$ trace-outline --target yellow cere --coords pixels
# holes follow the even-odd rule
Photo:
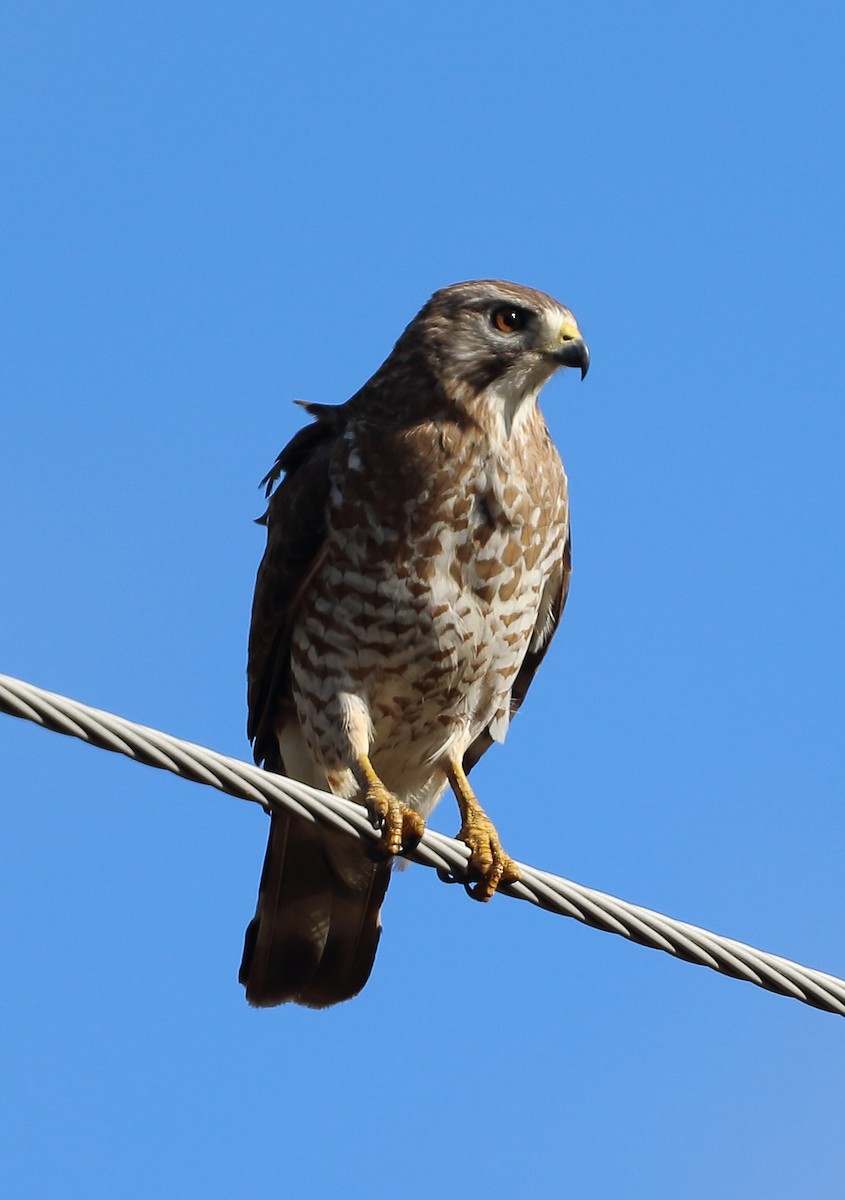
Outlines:
[[[560,340],[565,341],[580,337],[580,331],[574,320],[565,320],[561,323],[560,330]]]

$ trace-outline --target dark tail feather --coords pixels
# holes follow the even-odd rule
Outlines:
[[[264,1007],[293,1002],[316,1008],[326,1007],[355,996],[369,979],[381,931],[379,912],[390,879],[390,865],[372,863],[355,841],[326,832],[316,825],[296,817],[273,813],[256,914],[247,929],[239,977],[251,1005]]]

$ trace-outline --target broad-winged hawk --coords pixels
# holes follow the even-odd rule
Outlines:
[[[436,293],[402,334],[391,355],[362,389],[341,406],[304,405],[314,422],[297,432],[268,475],[267,547],[257,577],[249,645],[249,731],[258,763],[364,804],[382,832],[376,862],[357,841],[292,816],[273,813],[256,914],[247,931],[240,977],[251,1005],[268,1006],[291,1001],[319,1009],[356,995],[369,977],[380,934],[380,912],[394,856],[413,846],[447,785],[455,792],[475,880],[471,894],[483,901],[519,874],[470,787],[466,774],[493,742],[501,742],[561,619],[571,564],[566,476],[536,401],[541,387],[559,366],[589,367],[589,354],[571,311],[541,292],[497,280],[455,284]]]

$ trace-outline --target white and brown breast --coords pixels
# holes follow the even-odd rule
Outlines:
[[[483,733],[500,742],[508,729],[513,683],[540,626],[552,623],[563,583],[568,526],[566,477],[535,401],[510,439],[500,439],[469,417],[428,421],[410,427],[374,430],[365,420],[351,419],[335,439],[328,469],[327,534],[317,563],[300,598],[290,637],[290,689],[297,723],[311,755],[322,764],[335,791],[353,794],[341,697],[360,696],[372,726],[371,759],[380,777],[401,799],[428,814],[445,786],[441,760],[451,750],[461,755]]]

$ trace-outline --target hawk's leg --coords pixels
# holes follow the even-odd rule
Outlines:
[[[377,854],[392,857],[416,848],[425,830],[425,821],[419,814],[402,803],[385,786],[376,773],[367,755],[359,755],[356,773],[362,788],[362,800],[375,824],[381,829],[381,837],[375,848]]]
[[[460,764],[456,762],[447,766],[446,773],[457,800],[463,822],[457,838],[468,846],[471,852],[469,869],[479,881],[466,889],[469,895],[482,902],[488,901],[494,894],[500,882],[509,883],[518,881],[520,877],[516,864],[504,851],[495,827],[479,803]]]

